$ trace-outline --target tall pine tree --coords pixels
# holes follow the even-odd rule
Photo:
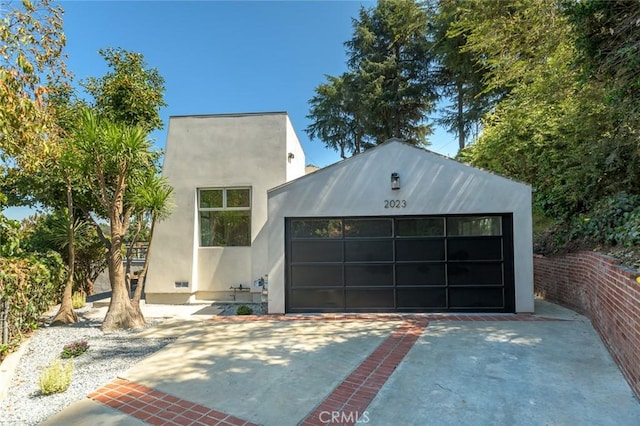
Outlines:
[[[431,124],[427,122],[427,115],[434,110],[436,95],[433,77],[430,73],[431,47],[429,40],[427,14],[418,2],[403,0],[380,0],[375,8],[361,8],[357,19],[353,20],[354,34],[345,44],[348,56],[348,72],[340,77],[328,77],[328,82],[317,87],[316,94],[310,101],[311,109],[308,117],[314,122],[305,130],[313,138],[321,138],[326,146],[340,151],[344,156],[355,153],[393,137],[400,138],[417,145],[428,145],[427,137],[432,131]]]

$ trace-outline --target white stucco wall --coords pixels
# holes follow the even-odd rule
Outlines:
[[[516,312],[533,312],[533,285],[531,188],[527,185],[474,168],[398,141],[390,141],[378,147],[269,191],[269,313],[282,313],[285,309],[285,243],[284,230],[286,217],[360,216],[430,215],[456,214],[512,213],[514,230],[514,263]],[[406,200],[406,207],[401,209],[384,208],[384,200]],[[390,190],[390,176],[394,171],[400,175],[401,190]]]
[[[163,173],[174,188],[175,207],[169,218],[157,224],[151,250],[150,267],[146,286],[147,302],[152,303],[183,303],[200,298],[216,297],[221,292],[229,293],[230,286],[248,285],[267,272],[266,240],[263,228],[267,219],[267,190],[286,181],[288,175],[302,175],[304,171],[304,155],[286,113],[238,114],[170,117]],[[198,188],[216,188],[221,187],[252,187],[251,247],[199,247],[197,192]],[[189,281],[189,288],[175,288],[175,281]],[[292,162],[288,162],[288,150],[296,150]]]

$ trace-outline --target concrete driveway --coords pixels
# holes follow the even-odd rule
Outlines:
[[[43,423],[49,425],[221,424],[302,425],[334,424],[405,425],[639,425],[640,405],[586,317],[549,303],[536,301],[536,315],[322,315],[271,317],[215,317],[210,321],[174,320],[142,332],[141,336],[179,336],[178,340],[133,366],[127,373]]]

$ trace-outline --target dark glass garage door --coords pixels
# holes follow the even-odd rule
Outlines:
[[[514,312],[514,297],[512,215],[491,215],[471,216],[460,216],[305,218],[287,218],[286,223],[286,312],[431,312],[436,311]]]

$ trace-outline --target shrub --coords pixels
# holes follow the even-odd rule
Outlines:
[[[74,369],[73,362],[69,362],[64,365],[60,359],[57,359],[44,369],[39,379],[39,386],[42,394],[47,395],[54,393],[60,393],[66,391],[70,385]]]
[[[574,217],[569,224],[569,239],[587,238],[593,241],[610,245],[628,247],[640,245],[640,196],[629,194],[625,192],[620,192],[599,201],[588,213]]]
[[[83,292],[77,292],[72,295],[72,304],[74,309],[78,309],[84,307],[86,304],[86,294]]]
[[[65,273],[65,268],[59,254],[52,251],[44,253],[26,252],[21,248],[20,225],[17,221],[10,221],[0,213],[0,304],[9,303],[8,328],[8,340],[0,352],[0,358],[18,345],[24,335],[37,328],[43,313],[52,306],[59,302],[64,283]]]
[[[89,347],[87,340],[78,340],[80,341],[75,341],[64,346],[61,354],[61,358],[66,359],[79,356],[86,352]]]
[[[238,315],[251,315],[253,314],[253,310],[248,306],[244,305],[241,305],[237,308],[236,313]]]

